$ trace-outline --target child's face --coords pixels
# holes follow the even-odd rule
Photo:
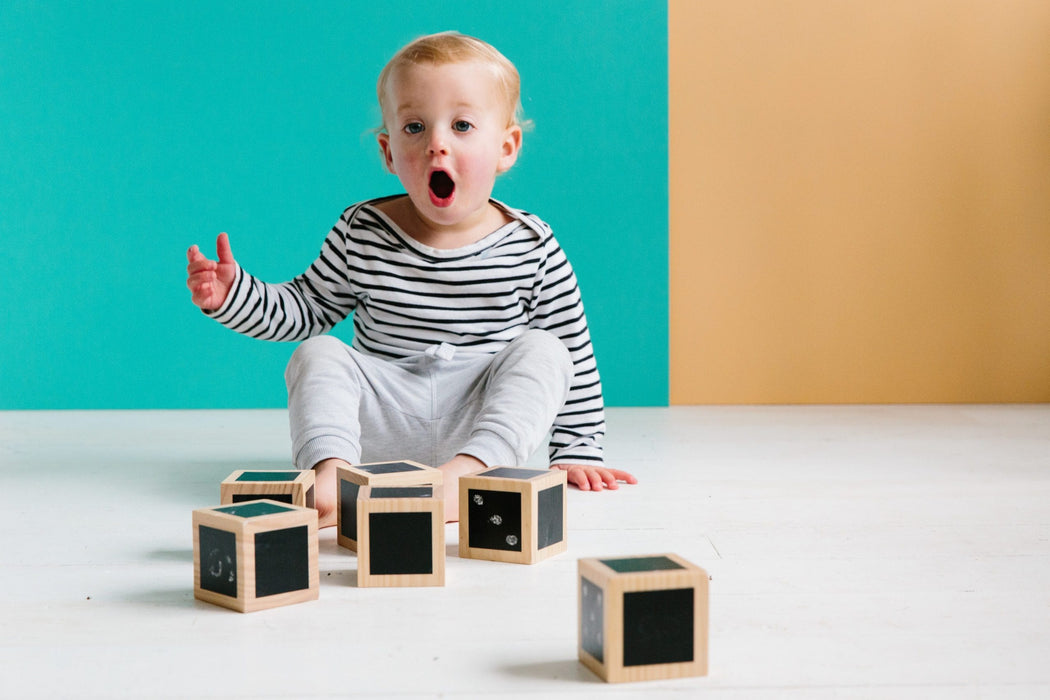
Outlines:
[[[388,133],[381,133],[378,138],[388,169],[398,176],[418,214],[428,223],[443,228],[467,226],[478,221],[487,209],[496,176],[513,166],[520,148],[522,133],[520,127],[510,124],[510,116],[493,74],[478,62],[436,65],[424,64],[400,68],[388,82],[384,111]]]

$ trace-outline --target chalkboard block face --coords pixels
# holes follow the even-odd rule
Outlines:
[[[491,469],[477,475],[486,478],[505,478],[521,480],[527,480],[546,475],[546,470],[538,470],[517,468],[505,467]]]
[[[690,662],[694,661],[694,588],[644,591],[623,593],[623,666],[628,667],[645,665]]]
[[[581,590],[580,637],[582,648],[600,663],[604,663],[604,642],[603,638],[604,616],[604,595],[602,589],[585,578],[581,578]]]
[[[246,503],[216,508],[215,511],[247,519],[252,518],[279,513],[284,513],[294,510],[294,508],[285,507],[275,503],[267,503],[259,501],[251,501]]]
[[[469,547],[520,552],[522,548],[522,516],[521,493],[472,489],[468,490]]]
[[[293,482],[301,475],[299,471],[286,470],[284,471],[245,471],[236,478],[236,482]]]
[[[538,522],[537,545],[540,550],[562,541],[564,528],[564,508],[563,504],[564,488],[561,484],[540,491],[538,495],[538,508],[537,512]]]
[[[354,466],[355,469],[366,472],[370,474],[387,474],[416,471],[422,471],[420,467],[403,462],[391,462],[387,463],[382,463],[359,465]]]
[[[340,513],[339,518],[340,534],[353,540],[357,541],[357,502],[360,486],[348,480],[341,480],[340,485]]]
[[[602,559],[601,562],[618,573],[627,573],[661,571],[683,569],[681,565],[665,556],[653,556],[651,557],[636,557],[617,559]]]
[[[255,537],[256,597],[262,597],[309,588],[309,569],[308,526],[300,526],[257,533]]]
[[[200,586],[203,590],[210,591],[233,598],[237,598],[237,568],[236,537],[235,533],[202,525],[199,526]]]
[[[430,512],[369,513],[369,571],[370,575],[429,574],[434,573],[432,516]]]
[[[232,494],[232,503],[237,504],[257,500],[264,499],[277,501],[282,503],[293,504],[293,497],[290,492],[285,494]]]
[[[372,498],[429,498],[433,497],[433,487],[426,486],[420,487],[373,487],[370,494]]]

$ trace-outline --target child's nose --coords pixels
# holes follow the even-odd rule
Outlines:
[[[428,141],[427,152],[428,156],[443,155],[447,155],[449,152],[447,144],[447,140],[443,134],[433,131],[430,140]]]

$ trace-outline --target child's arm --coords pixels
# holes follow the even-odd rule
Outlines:
[[[187,267],[188,278],[187,284],[192,294],[192,302],[203,310],[210,311],[221,308],[236,278],[237,265],[234,259],[227,234],[221,232],[216,243],[218,262],[207,259],[200,251],[197,245],[192,246],[187,253],[189,263]]]
[[[574,464],[560,464],[553,467],[567,472],[568,483],[577,486],[580,490],[589,491],[599,491],[605,489],[613,490],[618,489],[618,480],[630,484],[636,484],[637,480],[633,475],[625,471],[590,465]]]
[[[551,467],[568,471],[568,483],[587,491],[616,490],[620,481],[633,485],[638,481],[628,472],[606,468],[601,443],[605,430],[604,407],[601,383],[578,285],[572,265],[551,235],[544,241],[547,257],[536,284],[531,322],[533,326],[550,331],[562,339],[572,358],[575,374],[566,403],[554,421],[549,449]]]
[[[267,283],[247,273],[234,259],[226,234],[220,235],[217,242],[218,262],[208,260],[195,245],[188,252],[188,285],[192,294],[192,300],[206,315],[230,329],[253,338],[271,341],[300,341],[326,332],[349,315],[356,306],[356,298],[349,289],[347,239],[352,211],[347,210],[326,237],[318,257],[306,271],[290,281],[277,284]]]

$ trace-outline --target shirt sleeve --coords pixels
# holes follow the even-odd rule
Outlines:
[[[570,352],[575,372],[567,400],[554,422],[549,449],[551,466],[562,464],[589,464],[603,467],[603,452],[601,441],[605,433],[604,403],[600,378],[576,276],[569,261],[552,236],[545,241],[547,254],[535,286],[531,325],[555,334],[562,340]]]
[[[350,293],[347,278],[346,226],[347,218],[345,212],[326,238],[318,257],[303,274],[288,282],[277,284],[266,283],[238,267],[234,283],[222,306],[218,309],[204,313],[230,329],[253,338],[281,342],[299,341],[328,331],[352,312],[356,305],[356,298]]]

